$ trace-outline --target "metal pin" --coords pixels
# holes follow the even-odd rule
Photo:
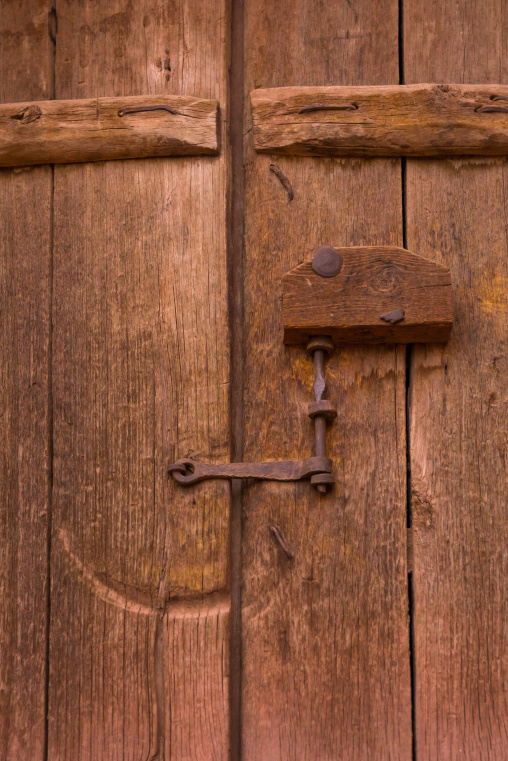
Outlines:
[[[322,398],[326,388],[326,382],[324,376],[324,369],[325,353],[331,353],[333,350],[333,343],[329,337],[315,337],[310,339],[306,349],[313,355],[314,371],[314,379],[313,388],[316,402],[323,402]],[[310,413],[314,420],[315,438],[315,456],[326,456],[326,433],[327,417],[330,417],[330,410],[314,410]],[[319,483],[319,478],[314,480],[317,490],[321,493],[326,493],[327,489],[327,483]],[[324,403],[318,407],[326,406]]]
[[[298,112],[299,114],[323,110],[330,110],[347,111],[358,110],[358,105],[354,103],[350,104],[340,105],[317,104],[301,107]]]
[[[154,111],[161,110],[166,111],[174,115],[181,115],[180,112],[166,105],[149,105],[151,106],[126,107],[119,109],[118,114],[119,117],[123,117],[124,115],[129,114],[148,111]]]

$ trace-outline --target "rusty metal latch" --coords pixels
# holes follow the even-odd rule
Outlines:
[[[452,292],[450,271],[409,251],[393,247],[366,247],[340,248],[321,246],[312,258],[285,274],[283,281],[284,342],[289,345],[307,342],[307,350],[313,356],[315,401],[309,405],[308,415],[314,420],[315,440],[315,456],[304,460],[254,463],[202,464],[189,459],[181,459],[170,466],[169,471],[179,484],[191,484],[210,478],[245,478],[284,481],[294,481],[308,478],[319,492],[325,492],[334,482],[331,460],[326,457],[326,425],[338,415],[333,402],[322,398],[325,390],[324,367],[325,355],[334,352],[334,341],[352,343],[375,343],[446,342],[449,338],[453,320]],[[293,192],[285,177],[274,164],[269,168],[277,175],[288,192]]]
[[[313,388],[316,401],[309,405],[309,415],[314,422],[315,434],[315,456],[303,460],[248,463],[209,464],[200,463],[188,458],[183,458],[170,465],[168,471],[177,482],[183,485],[188,485],[210,479],[251,479],[285,481],[294,481],[309,479],[319,492],[325,492],[335,481],[332,471],[332,460],[326,456],[326,423],[337,416],[337,411],[332,402],[322,399],[326,386],[324,375],[324,364],[325,354],[329,354],[335,349],[329,337],[311,337],[306,348],[313,357],[315,374]]]
[[[285,481],[295,481],[331,473],[332,463],[330,458],[314,456],[303,460],[293,461],[273,461],[250,463],[208,464],[200,463],[188,458],[180,459],[168,468],[178,483],[187,485],[210,479],[230,479],[234,478]]]

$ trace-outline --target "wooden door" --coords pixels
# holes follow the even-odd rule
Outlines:
[[[0,422],[3,444],[0,475],[0,758],[40,761],[142,759],[265,761],[500,761],[508,756],[508,684],[506,456],[508,250],[506,233],[506,158],[312,158],[255,153],[248,93],[257,88],[293,85],[378,85],[425,82],[504,83],[508,20],[502,0],[473,5],[462,0],[423,5],[415,0],[348,0],[343,3],[243,0],[111,0],[1,1],[0,98],[1,103],[176,93],[219,101],[221,154],[7,168],[0,170]],[[186,490],[167,478],[167,464],[185,455],[212,462],[300,459],[312,452],[312,429],[307,414],[313,371],[304,348],[282,345],[281,277],[321,245],[402,245],[451,268],[456,322],[447,346],[339,346],[327,365],[328,393],[340,410],[327,441],[338,481],[333,492],[321,497],[307,484],[204,482]]]

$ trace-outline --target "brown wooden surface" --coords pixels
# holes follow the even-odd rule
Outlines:
[[[483,155],[506,155],[508,151],[508,87],[504,85],[416,84],[405,86],[359,87],[294,87],[254,90],[251,95],[255,150],[293,155],[396,156],[433,156],[470,154]]]
[[[375,343],[446,342],[449,338],[453,320],[452,289],[449,269],[401,248],[375,246],[365,247],[334,248],[342,259],[341,271],[335,277],[322,277],[313,270],[312,261],[305,262],[283,276],[284,341],[288,344],[305,344],[311,335],[328,335],[337,343]],[[381,319],[399,308],[404,314],[402,321],[392,325]]]
[[[410,761],[505,761],[508,745],[506,418],[508,253],[505,212],[508,164],[502,159],[408,160],[377,160],[298,157],[254,154],[248,99],[246,104],[245,377],[245,454],[248,461],[310,457],[313,453],[312,363],[303,346],[283,346],[282,285],[284,275],[320,246],[407,246],[452,271],[455,327],[449,345],[411,348],[408,377],[404,346],[340,346],[326,363],[327,397],[340,411],[327,433],[337,484],[323,497],[307,483],[249,483],[243,490],[244,542],[240,544],[240,509],[233,516],[235,544],[229,549],[229,485],[217,481],[184,488],[167,479],[167,464],[181,457],[229,463],[231,397],[235,459],[242,459],[241,161],[237,160],[228,244],[231,269],[226,279],[226,220],[231,188],[226,130],[228,41],[231,7],[223,0],[144,0],[137,4],[63,0],[54,8],[35,0],[3,5],[0,35],[0,101],[177,95],[219,100],[222,116],[222,156],[56,166],[37,167],[0,171],[0,427],[3,443],[0,482],[0,760],[201,760],[231,758],[246,761]],[[271,4],[246,0],[246,95],[256,88],[382,85],[398,82],[398,20],[402,9],[404,52],[401,69],[408,82],[484,82],[496,92],[507,81],[504,9],[500,0],[420,5],[415,0],[317,4],[312,0]],[[239,638],[229,641],[232,572],[243,558],[243,664],[240,684]],[[411,570],[415,744],[412,752],[407,570]],[[410,488],[412,524],[406,541],[406,477]],[[235,366],[230,376],[228,327],[232,325]],[[501,126],[508,114],[483,111],[482,116]],[[230,651],[234,662],[234,699],[229,707]],[[234,621],[239,624],[239,588],[236,580]]]
[[[0,104],[0,166],[18,166],[49,163],[69,163],[144,157],[213,154],[218,153],[218,101],[185,96],[157,95],[48,101]],[[160,110],[127,112],[123,114],[122,109],[140,109],[162,105]]]
[[[292,761],[307,759],[383,760],[411,758],[411,711],[407,609],[404,400],[405,348],[367,347],[340,348],[326,366],[327,398],[339,404],[339,418],[330,428],[327,454],[333,457],[338,483],[330,495],[320,496],[306,484],[254,484],[245,489],[243,560],[243,760]],[[282,345],[282,276],[320,245],[402,245],[400,162],[396,161],[345,161],[271,157],[255,154],[248,139],[247,148],[245,295],[245,460],[298,457],[312,454],[313,426],[306,413],[312,394],[313,368],[304,348]],[[308,0],[295,4],[285,0],[267,7],[258,0],[246,0],[246,94],[256,87],[331,84],[378,84],[397,81],[397,2],[321,4]],[[293,201],[270,166],[270,158],[288,180],[294,192]],[[271,527],[276,526],[293,558],[280,546]]]
[[[506,461],[507,445],[508,265],[506,203],[508,168],[504,160],[461,160],[455,161],[407,162],[407,244],[453,270],[455,320],[451,343],[446,347],[415,348],[411,367],[410,408],[411,475],[414,542],[414,593],[416,750],[417,761],[504,761],[508,755],[508,554],[508,527]],[[494,0],[484,3],[432,3],[426,7],[412,0],[404,2],[405,80],[508,82],[506,62],[507,17],[502,3]]]
[[[229,497],[227,484],[202,484],[191,495],[167,479],[167,463],[182,455],[229,460],[228,355],[225,236],[226,154],[219,158],[151,159],[55,167],[54,230],[54,510],[51,573],[52,580],[48,759],[225,759],[228,745],[228,622],[229,598],[227,574]],[[181,2],[97,3],[70,1],[59,5],[56,53],[56,97],[64,99],[169,92],[219,100],[223,109],[226,104],[226,16],[223,2]]]
[[[40,167],[29,170],[0,170],[0,212],[2,232],[0,236],[0,430],[1,446],[0,469],[0,760],[43,761],[45,748],[45,713],[48,525],[50,513],[50,457],[48,429],[50,425],[48,390],[50,339],[51,167]],[[49,3],[23,1],[2,7],[0,39],[0,100],[52,98],[52,43],[48,33]]]

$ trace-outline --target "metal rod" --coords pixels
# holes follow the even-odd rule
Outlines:
[[[325,354],[323,349],[316,349],[313,354],[315,377],[313,387],[316,401],[320,401],[326,388],[326,384],[323,373],[324,369],[324,356]],[[315,456],[326,456],[326,420],[322,415],[318,415],[314,418],[315,434]],[[325,484],[318,484],[316,488],[321,493],[326,493],[327,489]]]

